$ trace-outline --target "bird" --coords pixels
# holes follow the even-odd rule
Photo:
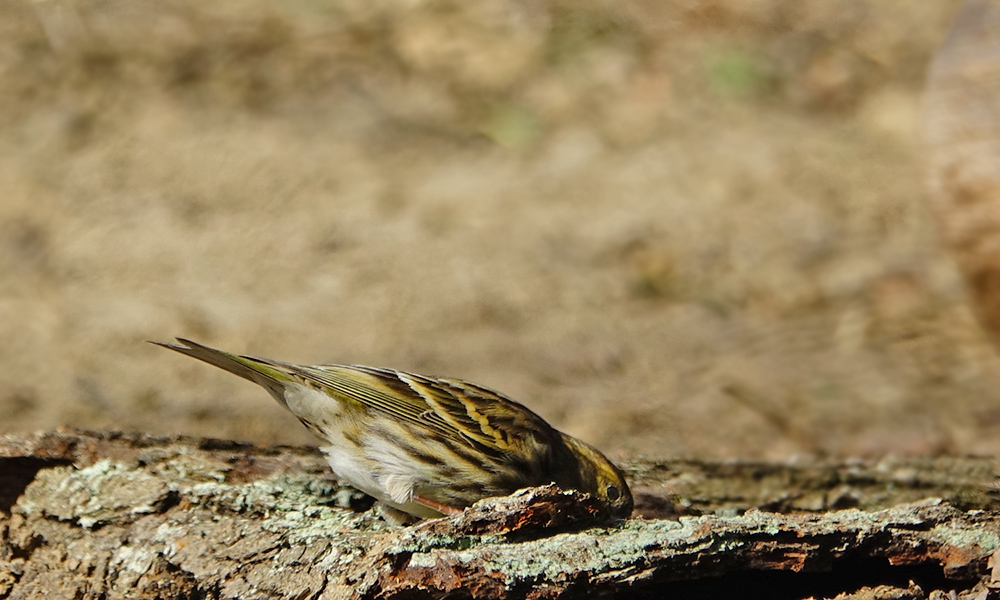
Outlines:
[[[177,343],[149,342],[211,364],[263,387],[321,441],[329,465],[337,477],[379,501],[383,518],[395,524],[411,523],[423,518],[453,517],[482,498],[508,495],[518,490],[553,483],[563,490],[575,490],[592,495],[610,518],[629,519],[634,502],[623,472],[594,447],[558,430],[530,409],[497,391],[459,379],[421,375],[400,370],[354,365],[324,364],[308,366],[223,351],[182,338],[175,338]]]

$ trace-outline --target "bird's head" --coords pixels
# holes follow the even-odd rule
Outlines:
[[[632,512],[634,504],[630,490],[625,480],[624,474],[599,451],[594,447],[568,435],[562,434],[563,441],[572,458],[568,462],[575,463],[572,468],[567,465],[567,469],[576,471],[579,475],[579,480],[567,486],[593,495],[604,504],[612,515],[627,520]]]

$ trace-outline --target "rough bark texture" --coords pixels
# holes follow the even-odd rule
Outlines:
[[[545,487],[479,503],[459,516],[396,529],[382,522],[362,496],[336,482],[315,449],[291,447],[260,447],[211,439],[163,438],[112,433],[61,432],[0,439],[0,598],[406,598],[439,597],[515,598],[632,597],[641,595],[726,593],[729,597],[822,597],[923,598],[933,590],[962,590],[968,596],[988,594],[988,559],[1000,546],[1000,496],[995,485],[1000,459],[960,458],[848,464],[746,464],[633,462],[627,467],[637,489],[640,517],[623,523],[602,523],[588,498]]]
[[[955,258],[969,286],[977,311],[995,343],[1000,343],[1000,4],[994,0],[969,0],[964,3],[944,44],[937,54],[929,77],[926,98],[926,123],[930,153],[930,177],[933,190],[933,210],[944,241]]]

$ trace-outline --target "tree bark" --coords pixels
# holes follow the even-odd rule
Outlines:
[[[295,447],[261,447],[220,440],[68,431],[0,439],[0,598],[351,598],[558,598],[662,595],[800,598],[836,596],[922,598],[933,591],[961,590],[968,597],[988,594],[990,556],[1000,548],[1000,497],[995,486],[1000,460],[983,458],[901,460],[876,462],[792,464],[632,461],[626,468],[636,490],[639,517],[626,522],[604,523],[589,498],[547,487],[482,501],[458,516],[399,528],[383,523],[362,495],[336,482],[316,449]]]

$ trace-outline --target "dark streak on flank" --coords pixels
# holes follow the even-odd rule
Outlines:
[[[441,440],[446,446],[448,451],[455,457],[462,460],[477,469],[486,467],[490,464],[495,464],[498,462],[491,458],[460,442],[449,438],[444,438]]]
[[[386,440],[396,447],[400,448],[410,457],[426,465],[438,467],[444,464],[439,457],[431,455],[417,448],[396,434],[381,428],[374,434]]]
[[[359,448],[363,446],[362,442],[359,436],[359,432],[354,428],[345,427],[341,429],[341,433],[345,439],[353,444]]]

